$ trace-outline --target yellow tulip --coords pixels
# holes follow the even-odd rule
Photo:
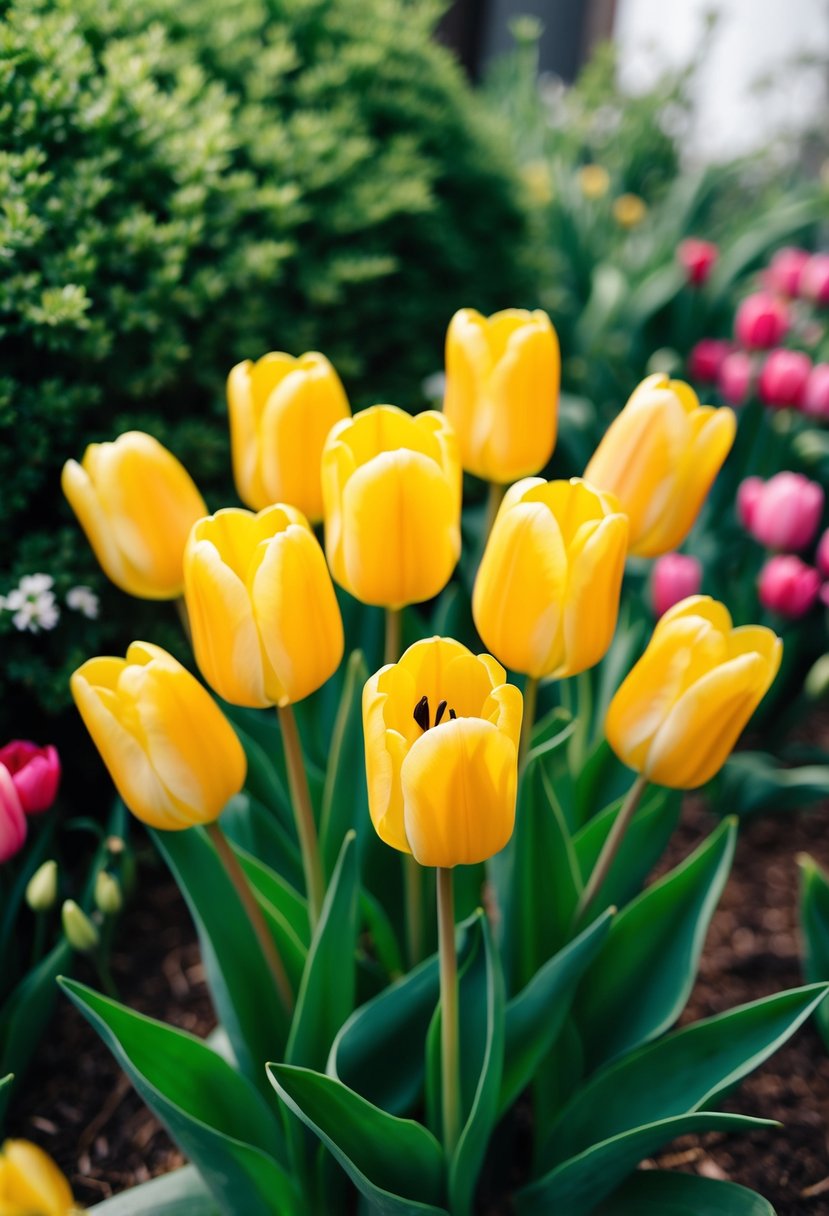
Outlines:
[[[236,365],[228,375],[227,389],[234,477],[238,493],[247,506],[257,511],[277,502],[289,503],[302,511],[311,522],[321,521],[323,514],[320,468],[322,449],[332,425],[350,416],[349,403],[337,373],[324,355],[312,351],[296,358],[281,352],[270,352],[255,362],[248,359]]]
[[[613,215],[616,221],[622,228],[629,229],[636,227],[643,222],[647,214],[648,209],[646,204],[640,196],[630,193],[624,193],[614,201],[612,209]]]
[[[80,464],[72,459],[65,464],[62,475],[62,489],[78,519],[106,576],[128,594],[145,599],[173,599],[181,596],[183,585],[182,559],[187,537],[194,522],[206,513],[206,505],[187,471],[168,450],[150,435],[135,431],[122,434],[114,442],[88,445]]]
[[[344,644],[343,626],[335,593],[321,548],[303,515],[291,506],[277,504],[257,514],[240,509],[224,509],[199,521],[194,527],[185,552],[185,594],[197,663],[206,680],[221,697],[234,704],[251,707],[285,706],[309,696],[333,674],[342,659]]]
[[[449,579],[460,555],[461,472],[454,433],[442,415],[431,410],[413,417],[392,405],[377,405],[333,427],[323,452],[322,465],[326,550],[334,579],[351,594],[365,603],[393,608],[430,599],[441,591]]]
[[[446,336],[446,383],[444,412],[458,435],[461,464],[466,470],[491,483],[506,484],[539,471],[549,460],[555,447],[560,377],[560,354],[558,338],[546,312],[510,309],[486,318],[473,309],[462,309],[452,317]]]
[[[0,1152],[0,1216],[68,1216],[79,1211],[74,1205],[71,1190],[67,1179],[48,1154],[32,1142],[20,1139],[5,1141]]]
[[[146,642],[132,642],[125,658],[97,657],[85,662],[71,677],[71,691],[85,724],[123,800],[136,817],[151,826],[166,830],[179,830],[216,820],[229,799],[241,790],[246,774],[245,754],[234,731],[204,686],[165,650]]]
[[[735,628],[724,605],[706,596],[692,596],[673,607],[659,620],[647,649],[616,692],[606,718],[606,736],[612,748],[624,763],[655,783],[675,789],[692,789],[709,781],[720,770],[749,719],[773,681],[782,657],[782,642],[770,629],[756,625]]]
[[[486,546],[473,592],[473,611],[476,627],[486,646],[511,669],[535,678],[571,676],[596,664],[606,652],[615,630],[627,546],[628,522],[613,496],[596,490],[581,479],[548,482],[529,477],[508,489]]]
[[[393,848],[412,855],[423,866],[444,867],[481,862],[504,847],[512,834],[515,814],[518,750],[522,713],[522,695],[516,687],[505,682],[505,670],[487,654],[476,656],[456,641],[436,637],[413,644],[396,664],[385,666],[367,681],[363,695],[363,717],[370,813],[378,836]]]
[[[630,553],[652,558],[676,549],[686,537],[734,441],[737,423],[732,409],[700,406],[697,396],[688,385],[658,372],[643,381],[611,424],[584,472],[586,481],[615,495],[630,520]]]
[[[587,164],[579,169],[577,177],[582,194],[588,199],[596,200],[605,196],[610,188],[610,177],[607,171],[603,166],[596,164]]]

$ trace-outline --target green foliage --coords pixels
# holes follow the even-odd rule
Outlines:
[[[116,648],[145,632],[146,610],[105,586],[86,545],[60,501],[58,478],[62,461],[130,426],[151,431],[185,461],[214,508],[231,498],[223,399],[223,378],[235,361],[271,350],[323,349],[338,367],[355,404],[384,400],[421,406],[421,379],[440,365],[443,329],[455,307],[532,303],[524,214],[499,123],[480,112],[449,54],[430,38],[436,7],[393,0],[243,0],[208,13],[200,0],[11,0],[0,7],[0,248],[4,270],[0,292],[0,489],[5,528],[0,546],[1,596],[26,572],[52,573],[59,603],[72,585],[87,584],[103,595],[99,622],[65,610],[53,634],[20,635],[0,612],[4,704],[13,688],[50,709],[67,704],[66,674],[91,652]],[[166,634],[154,629],[156,639],[169,647],[175,637],[172,619]]]

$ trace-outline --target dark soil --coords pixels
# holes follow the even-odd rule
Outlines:
[[[90,1204],[178,1165],[183,1158],[134,1093],[91,1028],[65,1001],[27,1085],[10,1113],[9,1132],[41,1142],[67,1172],[79,1201]],[[801,982],[797,923],[798,853],[808,852],[829,869],[829,804],[813,812],[784,813],[745,824],[741,830],[734,870],[709,934],[696,987],[683,1020],[692,1021]],[[780,1121],[785,1127],[750,1135],[688,1137],[660,1156],[657,1164],[742,1183],[766,1195],[781,1216],[829,1216],[829,1056],[811,1023],[744,1084],[727,1108]],[[111,966],[123,1000],[131,1006],[204,1036],[215,1024],[190,920],[178,892],[163,870],[146,867],[138,900],[125,916]],[[710,831],[715,821],[696,801],[689,799],[666,862],[674,866]]]

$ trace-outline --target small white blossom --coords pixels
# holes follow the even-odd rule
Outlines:
[[[66,596],[66,603],[70,609],[81,612],[87,619],[97,619],[99,612],[99,598],[89,586],[79,585],[70,589]]]
[[[53,580],[50,576],[43,574],[22,576],[18,586],[0,601],[0,609],[13,613],[12,622],[16,629],[36,633],[42,630],[50,630],[55,627],[59,619],[60,611],[52,590]]]
[[[20,580],[18,589],[26,597],[33,596],[37,596],[52,589],[54,582],[52,577],[44,573],[35,573],[35,574],[23,576]]]

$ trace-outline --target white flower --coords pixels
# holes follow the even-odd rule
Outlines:
[[[0,601],[0,609],[13,613],[12,622],[16,629],[36,633],[42,630],[50,630],[55,627],[59,619],[60,611],[52,591],[53,579],[46,574],[36,574],[22,577],[18,586]]]
[[[35,574],[23,576],[20,580],[19,585],[19,591],[26,597],[33,596],[37,596],[45,592],[49,592],[54,585],[54,581],[52,577],[44,573],[35,573]]]
[[[82,585],[71,587],[66,596],[66,603],[70,609],[81,612],[87,619],[97,619],[99,612],[99,598],[90,587]]]

